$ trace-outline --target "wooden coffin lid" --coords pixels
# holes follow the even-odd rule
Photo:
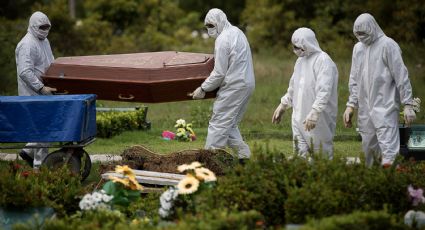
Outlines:
[[[58,78],[67,79],[96,80],[126,82],[151,83],[163,81],[172,81],[188,79],[204,79],[208,77],[214,66],[214,62],[213,55],[200,53],[193,53],[171,51],[139,53],[127,54],[103,55],[87,56],[63,57],[57,58],[42,78],[51,79]]]

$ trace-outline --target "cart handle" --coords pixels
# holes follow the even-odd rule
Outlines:
[[[128,96],[121,94],[119,94],[118,97],[119,99],[124,100],[132,100],[136,97],[134,95],[130,94]]]

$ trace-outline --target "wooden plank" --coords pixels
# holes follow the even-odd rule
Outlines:
[[[136,175],[135,177],[138,182],[144,184],[162,185],[166,185],[170,186],[177,185],[180,180],[181,179],[162,178],[158,177],[144,176]],[[124,176],[122,174],[113,172],[109,172],[102,174],[102,178],[105,179],[109,179],[109,176],[112,176],[120,178],[124,178]]]
[[[142,170],[134,170],[133,168],[133,171],[136,175],[154,177],[160,178],[173,179],[180,180],[184,178],[186,176],[181,174],[168,173],[158,172]]]

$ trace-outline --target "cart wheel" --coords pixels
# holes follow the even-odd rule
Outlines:
[[[91,169],[91,161],[89,156],[86,151],[81,148],[70,149],[73,150],[72,154],[67,163],[68,166],[71,171],[72,172],[78,175],[81,175],[81,181],[85,180],[89,174]],[[43,161],[43,165],[47,166],[50,169],[56,169],[62,167],[66,163],[67,155],[68,148],[63,148],[49,154]],[[83,169],[81,166],[83,162]]]
[[[85,150],[81,148],[77,148],[74,153],[73,156],[75,156],[79,158],[80,165],[82,165],[83,167],[80,166],[80,168],[81,180],[83,181],[89,176],[91,169],[92,165],[90,156],[89,155]]]

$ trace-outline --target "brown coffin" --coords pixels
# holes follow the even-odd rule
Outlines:
[[[153,103],[179,101],[192,99],[187,95],[201,85],[204,80],[208,77],[214,66],[214,60],[213,55],[208,54],[168,51],[164,52],[160,52],[125,54],[87,56],[65,57],[57,58],[42,78],[47,86],[58,88],[58,94],[96,94],[98,99],[104,100],[125,101]],[[215,93],[207,93],[206,98],[210,98],[215,97]]]

